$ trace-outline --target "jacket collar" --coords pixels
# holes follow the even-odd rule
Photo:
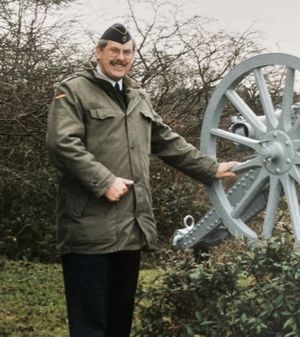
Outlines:
[[[133,112],[135,108],[139,103],[143,99],[149,100],[148,96],[145,91],[140,85],[140,84],[129,76],[124,76],[123,83],[126,88],[126,92],[128,99],[127,115]],[[106,76],[96,70],[97,63],[93,61],[85,64],[85,69],[82,70],[84,71],[80,71],[76,74],[85,77],[89,80],[99,85],[100,84],[107,93],[110,94],[113,88],[112,83],[108,82]],[[111,98],[114,99],[114,97]]]

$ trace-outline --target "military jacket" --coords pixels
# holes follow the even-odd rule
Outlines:
[[[127,105],[116,94],[114,88],[98,73],[92,69],[79,72],[69,79],[61,83],[57,88],[51,105],[48,119],[47,144],[51,161],[57,167],[59,174],[57,213],[57,245],[60,253],[79,253],[88,254],[105,253],[128,249],[157,249],[157,234],[155,220],[153,216],[149,166],[151,154],[155,154],[167,163],[202,183],[210,185],[217,169],[216,162],[204,155],[167,126],[153,109],[147,93],[128,77],[124,81],[127,92]],[[134,184],[127,194],[122,197],[119,202],[109,202],[104,195],[116,177],[120,177],[133,180]]]

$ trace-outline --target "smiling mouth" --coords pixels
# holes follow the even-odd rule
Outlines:
[[[117,68],[121,68],[119,69],[124,68],[126,67],[126,64],[118,63],[111,63],[112,66]]]

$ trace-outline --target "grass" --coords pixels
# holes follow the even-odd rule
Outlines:
[[[68,332],[63,283],[61,267],[59,264],[45,264],[22,261],[12,261],[0,258],[0,337],[68,337]],[[141,270],[140,285],[143,287],[153,283],[157,277],[159,273],[156,269]],[[136,311],[136,320],[135,324],[139,324],[139,315]]]
[[[0,293],[0,337],[68,337],[62,276],[60,266],[56,264],[47,265],[22,261],[20,262],[1,260],[0,275],[1,292]]]

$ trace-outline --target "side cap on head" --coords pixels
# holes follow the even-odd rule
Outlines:
[[[123,44],[131,40],[132,37],[131,36],[127,29],[121,24],[120,23],[116,23],[110,27],[105,31],[101,37],[101,39],[114,41],[119,43]]]

